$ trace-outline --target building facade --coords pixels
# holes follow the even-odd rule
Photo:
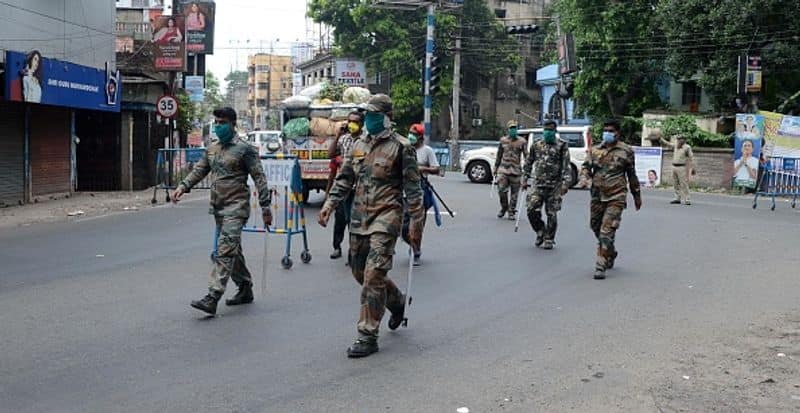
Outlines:
[[[254,129],[265,130],[270,126],[270,120],[278,118],[274,115],[282,101],[292,95],[292,77],[293,69],[291,56],[285,56],[259,53],[248,57],[248,104],[253,117]]]
[[[15,205],[68,195],[77,190],[117,189],[120,182],[119,106],[120,84],[116,72],[115,39],[115,7],[110,1],[88,7],[66,7],[60,2],[9,0],[0,4],[0,15],[8,17],[0,27],[0,62],[2,70],[0,107],[0,206]],[[42,36],[42,28],[47,28],[47,36]]]
[[[304,88],[318,84],[327,81],[329,82],[333,80],[335,75],[335,57],[331,54],[326,52],[317,55],[312,59],[306,61],[298,65],[298,68],[301,74],[302,80],[302,88]]]

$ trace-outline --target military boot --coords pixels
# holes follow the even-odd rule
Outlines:
[[[510,211],[508,216],[508,220],[515,221],[516,219],[516,212],[512,211]]]
[[[502,208],[498,214],[497,217],[501,219],[506,215],[507,210],[506,208]]]
[[[192,307],[205,312],[211,315],[215,315],[220,295],[211,293],[199,300],[192,301],[190,305]]]
[[[605,271],[605,269],[601,268],[596,268],[595,271],[593,278],[596,280],[602,280],[606,278]]]
[[[390,330],[395,330],[403,323],[404,319],[405,299],[405,295],[401,295],[402,303],[398,308],[390,308],[391,316],[388,322],[388,326]]]
[[[537,231],[536,234],[535,247],[541,247],[544,241],[543,232],[541,231]]]
[[[225,303],[228,306],[233,306],[252,303],[254,299],[254,297],[252,289],[252,285],[242,285],[239,289],[236,295],[231,299],[227,299]]]
[[[373,336],[360,335],[355,341],[347,350],[347,356],[350,358],[359,358],[368,356],[378,351],[377,337]]]
[[[542,249],[548,250],[552,250],[554,247],[554,242],[551,240],[548,239],[543,241]]]

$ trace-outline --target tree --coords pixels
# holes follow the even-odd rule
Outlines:
[[[660,50],[664,51],[668,71],[676,78],[685,78],[699,74],[699,84],[710,97],[713,105],[717,110],[729,109],[736,95],[737,59],[740,54],[747,53],[762,56],[764,69],[764,86],[760,107],[774,109],[800,89],[800,48],[796,47],[800,39],[800,22],[796,17],[800,12],[800,2],[784,0],[662,0],[658,6],[658,16],[665,35],[665,41]]]
[[[207,70],[205,77],[205,84],[204,101],[200,103],[198,116],[200,121],[204,121],[210,119],[211,116],[214,109],[221,107],[223,104],[223,98],[220,92],[220,85],[218,80],[211,71]]]
[[[234,92],[235,88],[242,86],[247,85],[249,75],[247,71],[231,71],[224,79],[226,82],[225,103],[227,106],[234,107],[235,105],[234,98],[235,100]]]
[[[423,101],[422,86],[422,61],[425,55],[426,20],[424,9],[409,11],[387,10],[371,8],[368,0],[312,0],[309,5],[309,16],[334,28],[336,49],[337,54],[362,58],[371,70],[380,73],[390,84],[396,119],[400,124],[418,122],[422,116]],[[465,0],[463,8],[465,45],[471,41],[475,48],[463,61],[462,71],[465,77],[477,73],[490,75],[504,69],[515,69],[519,62],[516,42],[506,34],[483,0]],[[452,58],[453,38],[459,34],[458,18],[452,14],[436,13],[436,28],[435,53],[441,59],[442,77],[440,90],[434,96],[434,114],[447,107],[452,92]]]
[[[594,118],[633,116],[640,115],[644,109],[659,105],[655,84],[663,74],[663,56],[636,47],[642,39],[650,39],[660,36],[656,15],[657,0],[632,0],[623,2],[615,0],[557,0],[552,7],[560,19],[562,31],[573,33],[579,70],[574,79],[574,91],[576,100]]]

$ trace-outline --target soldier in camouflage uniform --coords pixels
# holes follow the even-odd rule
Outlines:
[[[562,196],[566,194],[570,180],[570,156],[568,148],[568,143],[556,137],[556,123],[551,120],[544,123],[543,139],[535,141],[532,145],[523,170],[523,189],[527,191],[529,179],[533,168],[534,188],[529,194],[527,201],[527,212],[530,223],[537,236],[534,246],[552,250],[557,227],[557,214],[561,207]],[[547,225],[542,221],[541,212],[544,204],[547,217]]]
[[[640,210],[642,203],[640,185],[636,174],[634,152],[630,147],[620,140],[620,123],[614,119],[604,123],[602,143],[592,148],[581,168],[581,176],[584,183],[591,178],[590,226],[598,241],[594,279],[605,279],[605,270],[613,268],[618,253],[614,244],[616,232],[620,225],[623,211],[627,206],[628,185],[633,196],[636,210]]]
[[[518,195],[520,188],[521,162],[523,153],[527,150],[527,140],[517,136],[517,122],[512,120],[507,123],[508,135],[501,138],[499,142],[499,146],[494,167],[494,174],[498,189],[501,207],[498,218],[503,218],[508,211],[510,220],[516,220]],[[511,193],[509,201],[509,188]]]
[[[360,317],[357,326],[358,338],[347,350],[348,358],[364,357],[378,351],[377,338],[381,320],[386,308],[391,312],[389,328],[393,330],[400,326],[404,316],[404,296],[388,275],[392,262],[396,242],[403,221],[403,196],[405,192],[408,211],[411,216],[410,240],[413,248],[418,251],[423,217],[423,198],[415,150],[408,140],[391,130],[392,101],[387,95],[377,94],[368,101],[365,125],[368,134],[355,142],[347,156],[319,216],[319,225],[326,226],[332,211],[345,200],[351,191],[355,192],[350,224],[350,255],[352,272],[357,282],[362,285]]]
[[[173,202],[178,202],[183,194],[189,192],[191,188],[211,173],[210,212],[215,218],[218,236],[215,266],[210,275],[209,292],[203,299],[191,302],[191,306],[212,315],[216,313],[217,303],[224,293],[228,279],[232,278],[239,289],[233,299],[226,300],[226,305],[237,305],[251,303],[253,299],[251,275],[246,266],[241,246],[241,232],[250,215],[250,193],[247,181],[248,175],[252,177],[257,189],[264,223],[270,226],[272,221],[270,206],[271,200],[266,178],[256,149],[247,142],[237,138],[234,127],[237,118],[236,113],[231,107],[214,110],[215,122],[215,130],[218,140],[211,143],[193,170],[179,185],[172,195]]]

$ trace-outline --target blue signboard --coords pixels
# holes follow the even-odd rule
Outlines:
[[[94,68],[42,57],[37,50],[26,54],[7,50],[6,55],[5,91],[6,99],[10,101],[26,102],[85,109],[118,112],[120,111],[120,99],[121,79],[118,71],[111,72],[106,63],[106,71]]]

